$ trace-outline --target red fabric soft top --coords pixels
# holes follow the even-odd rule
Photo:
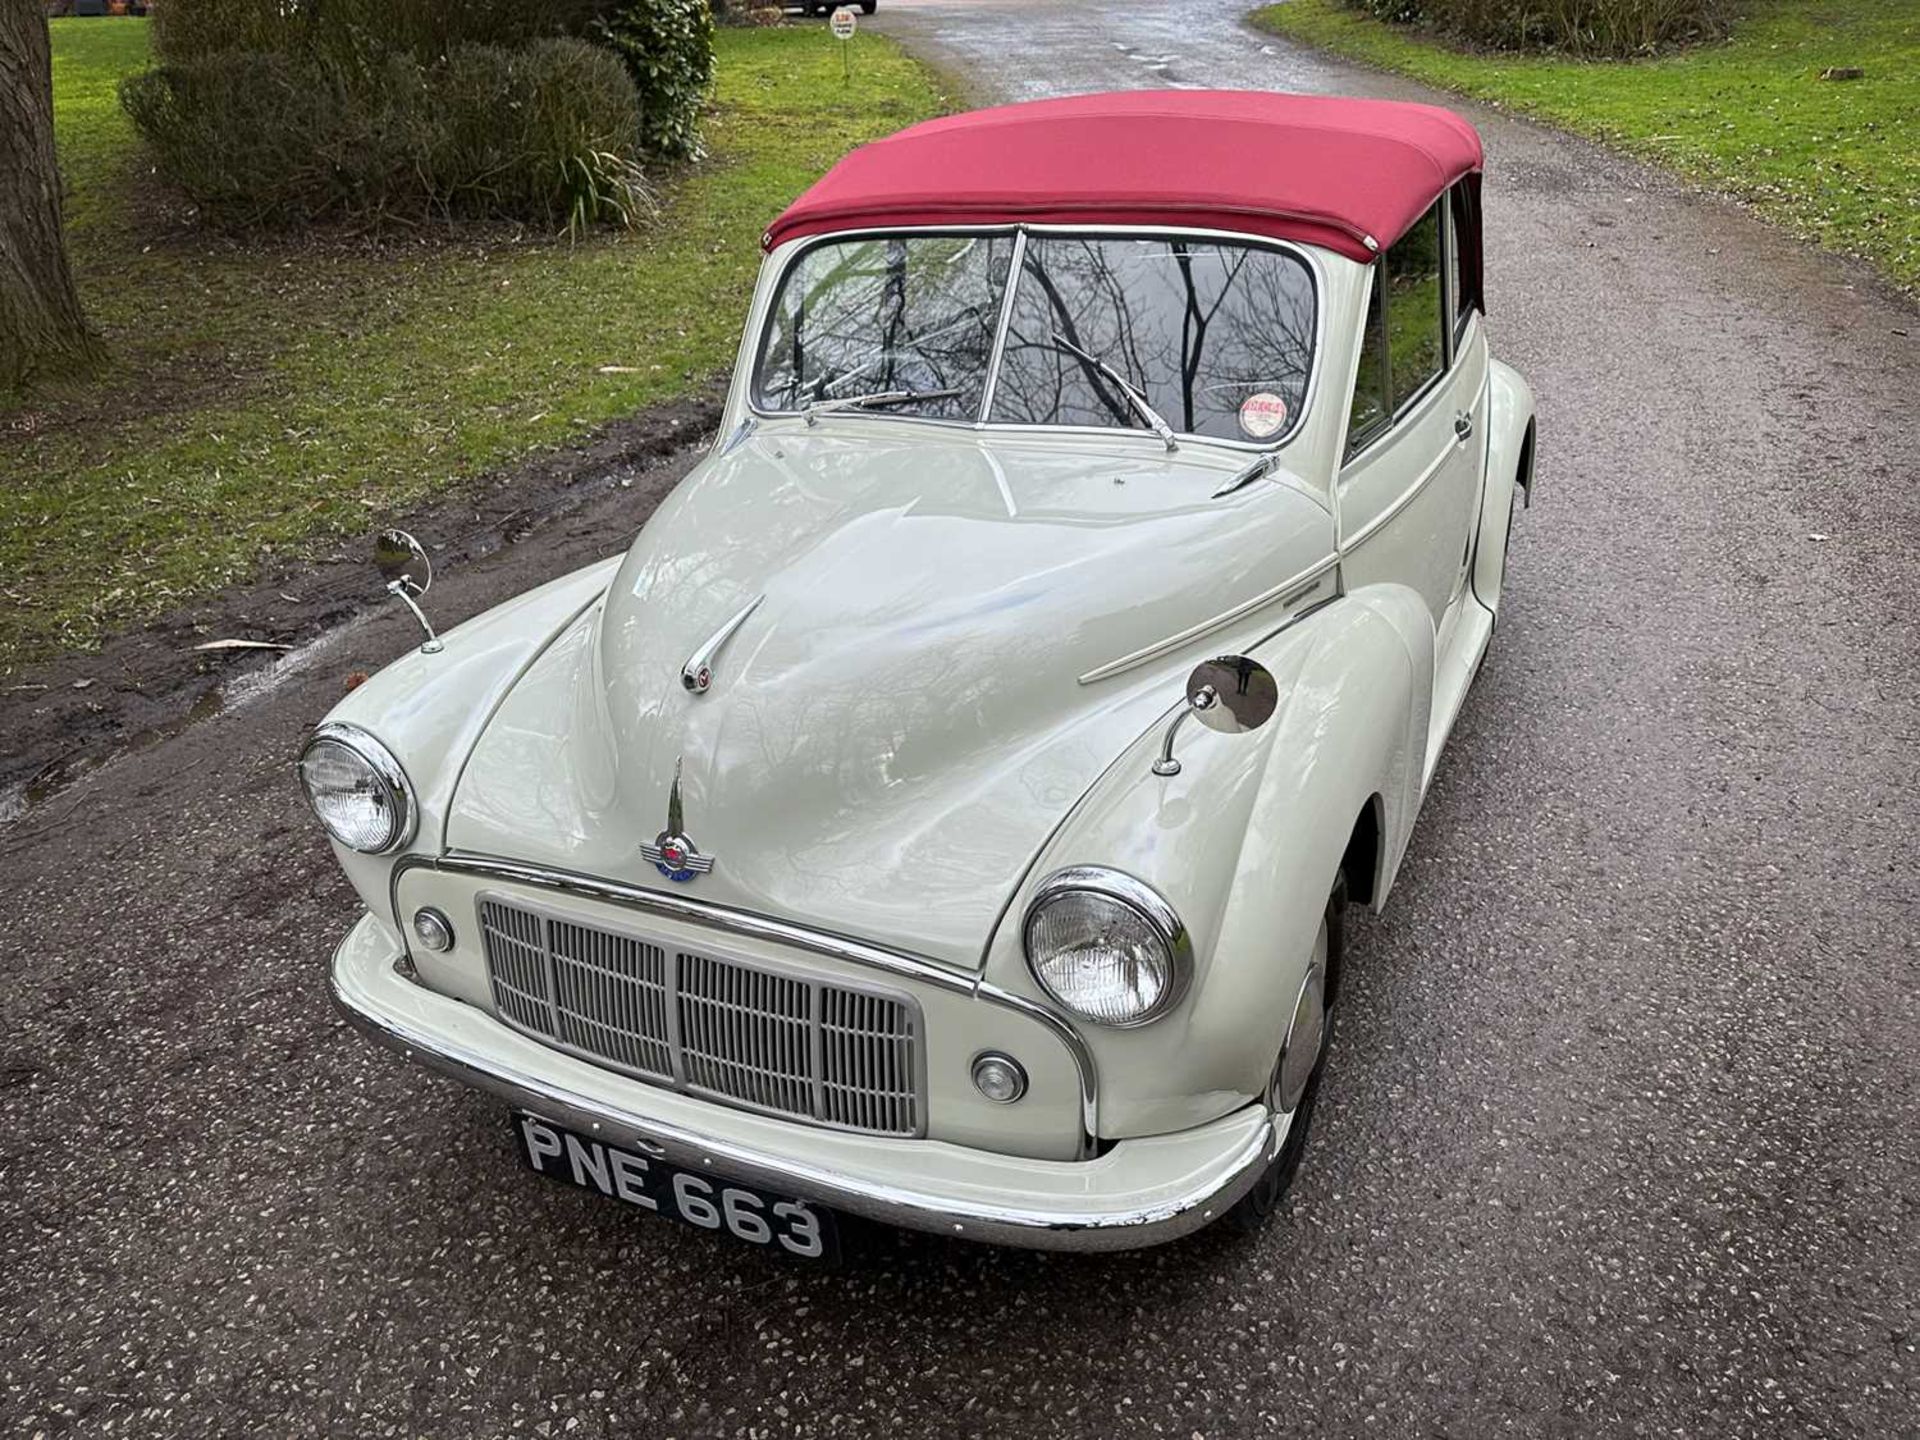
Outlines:
[[[1244,91],[1137,91],[1089,95],[993,108],[922,123],[851,152],[777,218],[764,239],[768,248],[800,236],[873,227],[1026,223],[1191,226],[1258,234],[1319,245],[1363,262],[1398,238],[1450,184],[1482,168],[1481,140],[1470,124],[1445,109],[1405,103]]]

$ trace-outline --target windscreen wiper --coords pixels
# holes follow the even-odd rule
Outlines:
[[[1051,339],[1055,345],[1096,368],[1119,389],[1124,397],[1160,438],[1169,453],[1179,450],[1175,433],[1170,425],[1118,368],[1069,340],[1057,331],[1051,331]]]
[[[836,411],[889,406],[923,400],[953,398],[961,393],[957,388],[931,390],[897,389],[817,401],[805,407],[801,413],[809,426],[816,424],[819,415]]]

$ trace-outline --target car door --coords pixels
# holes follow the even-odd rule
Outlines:
[[[1486,354],[1477,319],[1470,310],[1459,324],[1462,290],[1445,196],[1375,263],[1350,412],[1346,457],[1336,489],[1343,575],[1348,588],[1393,581],[1415,588],[1427,603],[1438,635],[1464,588],[1478,506],[1483,448]]]

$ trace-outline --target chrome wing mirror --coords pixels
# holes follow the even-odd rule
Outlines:
[[[1226,734],[1247,733],[1270,721],[1278,702],[1277,682],[1265,666],[1249,657],[1228,655],[1208,660],[1196,666],[1187,683],[1186,707],[1175,716],[1165,732],[1160,757],[1151,765],[1154,775],[1166,777],[1181,773],[1181,762],[1173,754],[1174,741],[1181,726],[1190,716],[1209,729]]]
[[[426,551],[417,539],[406,531],[390,529],[379,534],[375,543],[374,561],[389,594],[401,600],[413,614],[427,636],[419,649],[424,653],[439,653],[444,647],[415,598],[426,593],[432,581],[432,566]]]

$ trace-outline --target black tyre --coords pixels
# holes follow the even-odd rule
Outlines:
[[[874,14],[877,8],[877,0],[860,0],[860,9],[862,13],[869,16]]]
[[[1235,1227],[1248,1234],[1262,1229],[1279,1207],[1298,1170],[1307,1144],[1313,1111],[1325,1069],[1325,1057],[1331,1044],[1343,937],[1343,916],[1347,901],[1345,878],[1339,877],[1328,899],[1316,946],[1323,1000],[1320,1033],[1309,1076],[1294,1106],[1293,1118],[1279,1151],[1252,1188],[1228,1214]],[[1268,1089],[1268,1102],[1273,1105],[1281,1086],[1285,1052],[1277,1060]]]

